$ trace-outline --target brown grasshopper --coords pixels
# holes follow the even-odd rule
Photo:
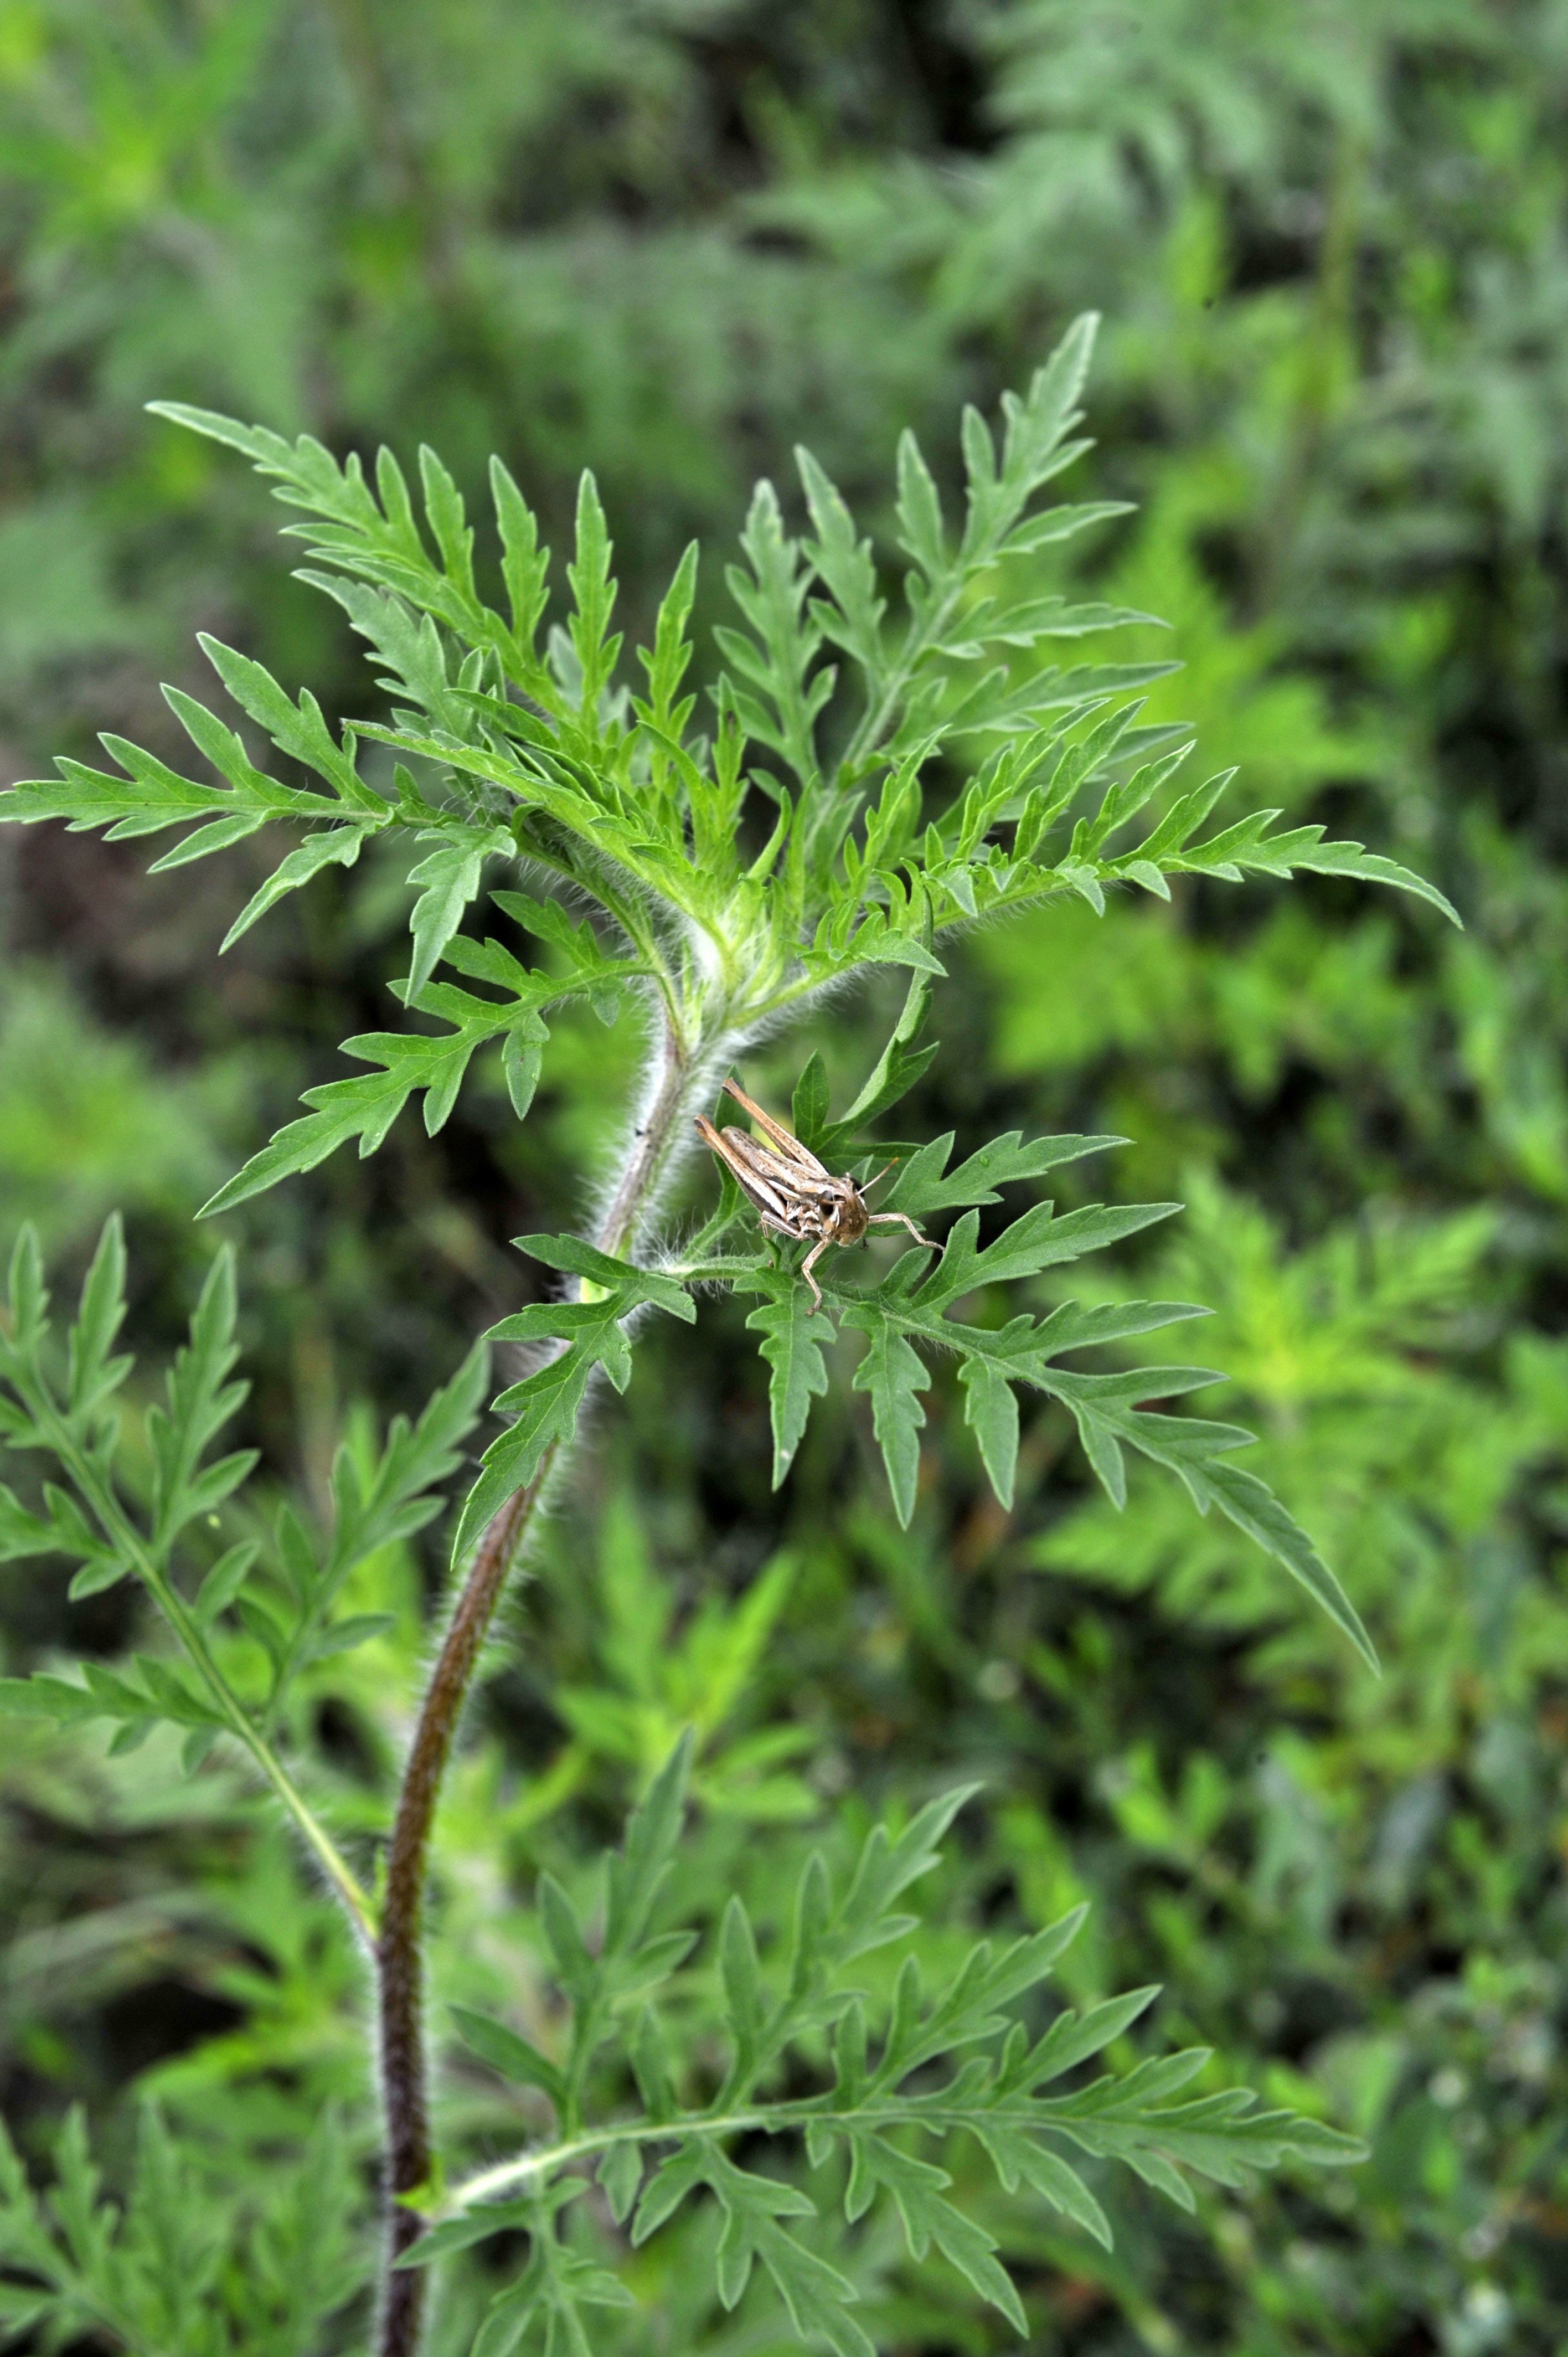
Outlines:
[[[919,1244],[937,1249],[905,1213],[868,1211],[862,1187],[850,1176],[834,1177],[787,1128],[762,1110],[730,1078],[723,1087],[762,1130],[768,1145],[733,1125],[718,1129],[703,1115],[694,1124],[704,1143],[718,1156],[759,1215],[763,1227],[795,1241],[815,1240],[800,1270],[811,1290],[815,1309],[822,1308],[822,1294],[812,1272],[817,1260],[829,1244],[847,1246],[862,1242],[870,1227],[903,1223]],[[894,1166],[890,1163],[865,1184],[870,1188]]]

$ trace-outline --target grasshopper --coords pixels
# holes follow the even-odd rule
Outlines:
[[[759,1215],[763,1227],[795,1241],[815,1240],[800,1270],[811,1290],[815,1310],[822,1308],[822,1294],[813,1274],[814,1265],[829,1244],[847,1246],[863,1242],[870,1227],[902,1223],[922,1246],[937,1248],[904,1212],[869,1212],[862,1187],[849,1175],[835,1177],[785,1126],[759,1108],[731,1078],[723,1086],[755,1123],[769,1143],[765,1144],[736,1126],[716,1127],[704,1116],[697,1116],[694,1125],[704,1142],[722,1161]],[[895,1166],[889,1164],[865,1183],[867,1189]]]

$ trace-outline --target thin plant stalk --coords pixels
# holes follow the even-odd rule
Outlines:
[[[423,2328],[426,2270],[400,2268],[396,2263],[423,2230],[433,2170],[425,2035],[424,1904],[430,1865],[430,1838],[440,1790],[485,1638],[562,1453],[552,1446],[532,1481],[505,1502],[484,1533],[460,1590],[424,1696],[402,1781],[390,1845],[376,1957],[387,2217],[379,2357],[416,2357]],[[594,1238],[602,1251],[618,1254],[636,1241],[681,1148],[691,1106],[707,1086],[708,1062],[695,1064],[675,1026],[666,1019],[644,1106]]]
[[[415,2200],[431,2178],[427,2056],[424,2035],[424,1916],[431,1829],[440,1788],[479,1652],[555,1458],[553,1449],[532,1481],[510,1499],[487,1529],[460,1593],[424,1699],[403,1775],[389,1853],[383,1910],[377,1950],[381,2072],[385,2136],[384,2179],[388,2210],[381,2338],[381,2357],[412,2357],[419,2344],[426,2282],[424,2269],[399,2269],[396,2262],[424,2229]]]

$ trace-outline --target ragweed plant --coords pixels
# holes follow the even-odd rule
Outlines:
[[[652,1312],[695,1325],[703,1294],[741,1294],[769,1372],[776,1482],[789,1468],[841,1329],[851,1333],[899,1523],[913,1514],[930,1358],[950,1353],[993,1487],[1011,1500],[1022,1386],[1062,1404],[1105,1491],[1120,1504],[1128,1450],[1158,1463],[1294,1576],[1369,1660],[1361,1621],[1305,1533],[1236,1456],[1246,1432],[1157,1407],[1217,1378],[1190,1365],[1100,1372],[1063,1361],[1198,1313],[1160,1301],[1008,1309],[1006,1289],[1119,1242],[1178,1207],[1031,1207],[982,1241],[982,1216],[1012,1188],[1118,1142],[1086,1136],[879,1143],[873,1133],[938,1052],[924,1029],[944,933],[1056,894],[1169,893],[1171,877],[1334,873],[1440,896],[1391,861],[1262,812],[1209,828],[1226,777],[1183,788],[1181,732],[1140,726],[1135,691],[1164,666],[1053,661],[1054,643],[1147,618],[1041,591],[1036,556],[1115,511],[1038,497],[1089,446],[1074,436],[1093,322],[1080,322],[993,432],[965,414],[963,517],[951,525],[914,439],[897,456],[903,607],[894,621],[876,555],[817,463],[800,454],[808,532],[793,539],[766,482],[747,515],[707,705],[689,683],[697,551],[682,558],[636,667],[623,665],[606,519],[585,477],[564,618],[550,622],[549,558],[518,485],[492,468],[504,608],[485,602],[463,501],[436,457],[421,452],[421,502],[384,449],[371,487],[357,459],[172,404],[162,414],[243,452],[302,515],[310,581],[338,601],[370,647],[390,716],[340,728],[239,651],[202,642],[250,737],[178,690],[167,698],[215,782],[110,737],[114,772],[62,760],[59,779],[17,787],[4,814],[131,836],[185,828],[160,867],[217,853],[279,820],[304,831],[233,924],[230,942],[321,870],[401,833],[415,888],[401,1026],[344,1043],[367,1071],[328,1082],[205,1207],[215,1216],[350,1143],[373,1153],[414,1094],[434,1134],[479,1051],[496,1051],[519,1119],[529,1114],[555,1006],[636,997],[648,1025],[648,1064],[593,1233],[517,1240],[565,1285],[482,1338],[533,1350],[533,1368],[492,1403],[501,1421],[456,1520],[451,1600],[375,1876],[347,1854],[291,1760],[289,1694],[309,1663],[373,1633],[338,1602],[356,1562],[434,1517],[484,1395],[477,1354],[371,1464],[339,1458],[334,1527],[319,1545],[290,1509],[259,1534],[237,1515],[251,1456],[209,1454],[235,1407],[232,1275],[221,1258],[136,1450],[116,1412],[124,1254],[107,1231],[60,1357],[51,1341],[37,1253],[21,1243],[1,1352],[6,1437],[59,1468],[35,1509],[5,1495],[0,1546],[74,1558],[76,1595],[134,1576],[162,1609],[175,1652],[7,1685],[12,1710],[118,1722],[118,1742],[173,1720],[194,1766],[216,1740],[240,1747],[286,1811],[360,1936],[375,1975],[389,2229],[379,2329],[383,2357],[412,2357],[430,2266],[450,2250],[521,2229],[528,2256],[480,2326],[474,2354],[587,2349],[626,2286],[568,2214],[594,2174],[636,2244],[695,2198],[716,2207],[715,2291],[733,2308],[759,2263],[803,2337],[865,2353],[850,2279],[825,2256],[805,2173],[857,2218],[886,2199],[917,2255],[933,2244],[1021,2331],[1026,2317],[989,2236],[948,2198],[949,2175],[914,2147],[972,2136],[1000,2175],[1102,2236],[1105,2219],[1069,2156],[1113,2156],[1187,2203],[1184,2166],[1230,2183],[1247,2163],[1350,2158],[1349,2140],[1230,2091],[1183,2093],[1205,2059],[1189,2053],[1042,2093],[1121,2035],[1152,1992],[1047,2018],[1035,1994],[1076,1924],[973,1953],[935,1991],[907,1964],[885,2009],[872,2013],[858,1961],[909,1928],[898,1900],[929,1868],[962,1792],[872,1838],[839,1883],[813,1859],[779,1953],[765,1956],[737,1900],[709,1958],[658,1910],[680,1831],[687,1747],[669,1760],[607,1864],[599,1930],[546,1878],[537,1903],[568,2021],[553,2053],[487,2018],[458,2024],[476,2052],[553,2108],[550,2139],[466,2178],[430,2141],[422,1921],[436,1797],[496,1606],[600,1378],[624,1390],[639,1325]],[[804,1243],[759,1236],[752,1206],[727,1178],[711,1218],[682,1239],[669,1222],[675,1183],[735,1060],[822,996],[892,964],[909,975],[902,1014],[851,1104],[835,1114],[816,1057],[794,1088],[792,1132],[835,1181],[897,1166],[882,1204],[917,1236],[881,1276],[837,1254],[803,1283]],[[5,2248],[37,2312],[70,2324],[95,2297],[86,2259],[59,2259],[18,2179]],[[769,2138],[799,2149],[790,2176],[761,2165]],[[263,738],[285,759],[279,778],[251,758]],[[467,929],[481,899],[499,930]]]

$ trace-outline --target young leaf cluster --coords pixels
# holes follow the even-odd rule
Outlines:
[[[717,2212],[716,2296],[733,2310],[759,2274],[800,2336],[848,2357],[873,2357],[850,2278],[822,2253],[821,2226],[834,2205],[851,2229],[880,2202],[892,2210],[914,2260],[934,2250],[1022,2334],[1028,2322],[992,2235],[950,2201],[950,2175],[930,2156],[964,2136],[977,2143],[1004,2189],[1023,2186],[1106,2245],[1112,2230],[1081,2161],[1114,2158],[1190,2210],[1189,2172],[1230,2185],[1288,2158],[1342,2164],[1358,2157],[1354,2140],[1287,2111],[1258,2112],[1244,2091],[1190,2092],[1209,2057],[1192,2050],[1082,2082],[1072,2076],[1124,2034],[1158,1993],[1152,1988],[1036,2019],[1043,1986],[1081,1924],[1083,1909],[1038,1934],[976,1944],[943,1986],[929,1988],[912,1957],[898,1971],[886,2011],[869,2005],[863,1961],[912,1930],[905,1896],[931,1870],[966,1790],[929,1803],[896,1836],[878,1827],[837,1889],[820,1853],[810,1858],[795,1894],[792,1930],[779,1954],[764,1957],[745,1905],[732,1898],[710,1951],[691,1964],[696,1934],[660,1928],[657,1904],[680,1835],[689,1740],[666,1763],[607,1867],[603,1938],[595,1948],[583,1916],[547,1876],[540,1885],[540,1913],[571,2026],[549,2055],[504,2023],[459,2008],[458,2031],[483,2063],[546,2097],[556,2120],[552,2139],[461,2184],[403,2264],[419,2267],[506,2232],[528,2236],[527,2261],[496,2297],[474,2344],[474,2357],[503,2357],[527,2341],[579,2357],[592,2346],[591,2309],[630,2298],[587,2236],[566,2215],[596,2181],[633,2247],[645,2244],[688,2201],[709,2201]],[[699,2093],[690,2051],[724,2058]],[[689,2047],[670,2028],[677,2012],[694,2028]]]
[[[413,898],[408,971],[393,988],[419,1026],[355,1036],[343,1048],[373,1071],[326,1083],[207,1208],[220,1211],[353,1141],[368,1155],[416,1093],[432,1133],[446,1120],[476,1050],[497,1046],[520,1118],[532,1099],[551,1005],[584,993],[611,1010],[623,985],[646,993],[690,1070],[822,986],[886,961],[937,973],[936,931],[1069,890],[1103,909],[1107,890],[1127,884],[1168,896],[1171,877],[1329,872],[1394,885],[1447,909],[1429,886],[1389,860],[1261,811],[1205,834],[1226,777],[1176,792],[1181,730],[1139,726],[1133,693],[1171,663],[1046,661],[1054,645],[1152,619],[1041,587],[1043,554],[1121,511],[1108,503],[1037,505],[1041,492],[1090,447],[1076,432],[1095,321],[1082,318],[1022,396],[1006,395],[999,436],[971,409],[962,419],[962,514],[949,521],[932,471],[908,433],[897,462],[901,614],[891,614],[887,571],[816,459],[798,455],[808,531],[791,538],[774,487],[759,484],[726,582],[736,619],[714,626],[707,697],[690,685],[698,554],[688,549],[661,604],[638,690],[621,670],[611,543],[592,477],[581,483],[564,608],[551,620],[550,557],[517,483],[497,461],[490,483],[502,601],[488,601],[463,498],[438,457],[422,449],[418,496],[388,449],[368,477],[358,458],[173,404],[159,414],[242,452],[304,520],[286,528],[308,546],[303,578],[335,600],[366,645],[392,716],[332,731],[308,690],[294,699],[256,661],[208,637],[201,644],[240,719],[286,774],[256,764],[243,735],[182,689],[166,690],[173,716],[217,781],[192,778],[117,737],[103,740],[123,776],[70,760],[0,801],[0,816],[105,828],[113,839],[184,829],[160,867],[220,852],[274,822],[304,829],[238,918],[229,941],[328,866],[352,866],[371,837],[403,842]],[[521,866],[549,898],[491,892],[504,912],[551,945],[548,972],[464,930],[473,903]],[[1153,804],[1154,824],[1130,844],[1125,830]]]

